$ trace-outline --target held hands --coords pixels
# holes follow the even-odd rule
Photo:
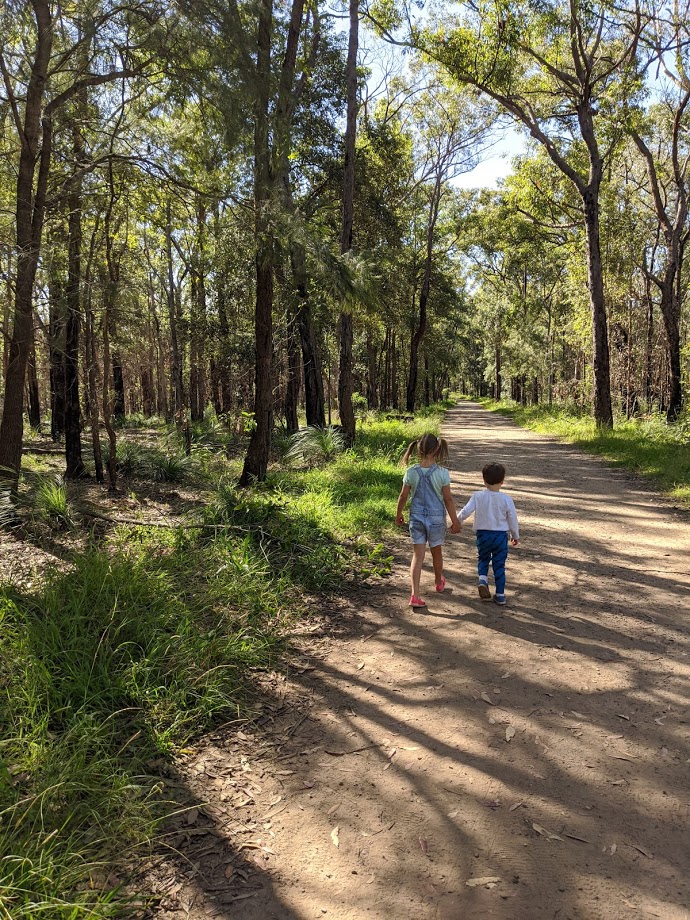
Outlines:
[[[456,521],[452,523],[451,524],[451,533],[456,534],[460,533],[462,528],[462,525],[460,521]]]

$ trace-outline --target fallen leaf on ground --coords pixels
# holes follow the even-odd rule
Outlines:
[[[278,772],[277,770],[275,775],[280,776],[287,776],[295,774],[296,771],[292,770],[279,770]]]
[[[362,662],[357,666],[357,670],[359,670],[363,669],[363,668],[365,664],[366,663]]]
[[[419,844],[422,851],[426,856],[428,853],[428,844],[427,840],[423,837],[419,836]]]
[[[200,811],[196,808],[192,808],[187,814],[187,825],[191,825],[195,823],[197,819]]]
[[[481,699],[490,705],[494,705],[493,701],[485,691],[481,695]]]
[[[619,718],[624,719],[622,720],[630,721],[630,717],[624,714],[617,714]]]
[[[638,845],[634,844],[628,844],[628,846],[636,850],[648,859],[652,859],[653,855],[642,847]]]
[[[511,725],[507,725],[505,732],[505,736],[506,742],[510,742],[511,739],[515,736],[516,732],[515,728]]]
[[[340,806],[340,803],[337,803],[331,807],[327,812],[328,816],[330,816],[335,813]]]
[[[490,876],[492,877],[487,877],[473,878],[466,881],[465,885],[468,887],[478,887],[488,885],[492,885],[497,883],[501,881],[500,877]]]
[[[232,864],[228,864],[226,867],[224,874],[226,879],[230,879],[234,873],[234,868]]]
[[[494,800],[489,800],[481,801],[480,803],[482,806],[494,809],[498,808],[502,805],[501,800],[496,799]]]
[[[564,836],[571,839],[581,842],[589,844],[590,841],[582,837],[572,833],[564,832]]]
[[[336,826],[331,832],[331,839],[335,847],[339,849],[339,826]]]
[[[581,719],[585,719],[587,717],[577,711],[571,710],[571,713],[576,717]]]
[[[614,856],[617,850],[617,844],[613,843],[610,848],[609,850],[609,854]]]
[[[515,803],[510,806],[509,811],[512,812],[523,805],[524,804],[522,801],[518,801],[520,802]]]
[[[551,832],[539,825],[533,822],[532,827],[538,834],[546,837],[550,840],[562,840],[562,838],[557,834]]]

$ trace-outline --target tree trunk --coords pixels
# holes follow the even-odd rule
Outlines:
[[[438,217],[443,178],[442,170],[438,169],[436,176],[430,204],[426,240],[426,248],[423,279],[420,294],[418,324],[411,337],[410,348],[410,360],[406,400],[406,410],[411,413],[415,410],[418,373],[419,349],[425,333],[427,321],[427,306],[430,289],[431,275],[433,263],[433,245],[435,229]]]
[[[183,425],[183,389],[182,370],[177,329],[177,310],[173,260],[172,251],[172,222],[170,201],[168,201],[166,212],[166,245],[168,282],[167,287],[167,298],[172,357],[171,380],[173,395],[173,405],[175,420],[179,428]]]
[[[83,477],[86,472],[81,455],[81,417],[79,391],[79,342],[81,319],[81,275],[82,211],[81,190],[78,183],[68,198],[68,275],[65,296],[67,315],[65,334],[65,432],[66,479],[77,479]],[[74,127],[74,148],[75,164],[83,161],[83,141],[79,134],[79,128]]]
[[[287,322],[287,376],[284,409],[286,428],[289,433],[297,432],[299,426],[298,419],[299,376],[300,372],[299,336],[297,328],[298,319],[294,311],[294,304],[291,304],[288,311]]]
[[[306,418],[308,426],[325,427],[325,404],[321,362],[318,351],[315,331],[311,311],[304,247],[296,243],[291,246],[291,265],[295,292],[299,302],[297,318],[302,354]]]
[[[369,409],[376,409],[378,404],[377,393],[377,352],[371,332],[368,332],[366,341],[368,369],[367,384],[367,403]]]
[[[269,130],[271,51],[273,19],[273,0],[261,0],[259,11],[257,51],[257,96],[255,110],[254,145],[254,175],[256,300],[255,305],[255,395],[254,408],[255,426],[251,436],[239,484],[245,487],[255,480],[262,481],[266,478],[270,449],[273,420],[272,380],[273,372],[273,260],[274,242],[269,212],[273,188],[269,142]]]
[[[594,388],[594,417],[598,428],[613,426],[613,418],[610,385],[610,365],[607,320],[603,280],[603,272],[600,247],[598,190],[587,187],[583,196],[587,243],[589,289],[592,325]]]
[[[52,48],[53,28],[49,0],[31,0],[36,23],[36,48],[26,93],[16,190],[16,232],[17,254],[14,319],[6,376],[2,418],[0,425],[0,466],[3,480],[13,492],[18,483],[22,455],[24,382],[31,341],[31,330],[33,319],[33,290],[40,251],[45,210],[47,182],[51,159],[52,129],[50,118],[43,113],[43,103]]]
[[[359,0],[349,0],[349,37],[346,69],[347,105],[344,161],[342,225],[341,240],[341,254],[349,252],[352,248],[353,239],[357,105],[357,71],[359,8]],[[353,444],[356,436],[356,422],[352,404],[353,384],[352,379],[353,319],[351,314],[344,311],[340,314],[339,327],[340,348],[339,355],[338,401],[340,421],[347,444]]]
[[[35,431],[39,431],[41,424],[41,412],[39,390],[37,371],[37,364],[35,342],[35,331],[32,322],[31,337],[31,343],[28,364],[28,387],[29,421],[30,427]]]

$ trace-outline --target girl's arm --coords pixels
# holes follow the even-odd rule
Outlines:
[[[404,525],[403,510],[407,502],[411,489],[409,485],[403,485],[398,500],[396,515],[396,524],[400,525]]]
[[[451,520],[451,533],[459,533],[461,530],[461,524],[458,518],[457,512],[454,500],[452,496],[450,485],[445,485],[442,489],[442,495],[445,506]]]

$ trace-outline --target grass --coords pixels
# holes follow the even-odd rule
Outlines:
[[[597,429],[591,416],[575,409],[561,406],[524,406],[505,401],[499,402],[485,399],[480,401],[487,408],[510,417],[518,424],[544,434],[554,435],[587,451],[602,457],[612,464],[626,468],[646,477],[674,499],[690,507],[690,420],[684,419],[670,426],[663,417],[655,415],[634,419],[616,419],[613,430]]]
[[[283,651],[284,637],[306,610],[308,597],[388,570],[390,559],[384,543],[394,531],[393,514],[402,474],[399,459],[408,442],[427,431],[438,431],[441,416],[438,408],[411,423],[370,416],[360,422],[356,447],[305,469],[274,462],[267,482],[245,492],[235,488],[238,465],[206,444],[196,448],[194,466],[173,469],[205,492],[204,528],[189,526],[172,530],[123,527],[111,534],[105,546],[95,543],[33,589],[0,585],[0,876],[0,918],[62,920],[133,917],[137,906],[117,880],[123,852],[129,860],[148,852],[167,807],[160,776],[150,776],[149,761],[170,757],[191,738],[218,724],[247,716],[253,671],[276,666]],[[43,498],[42,509],[59,519],[70,506],[66,491]],[[157,449],[161,458],[170,456],[162,447],[122,452],[134,471]]]

